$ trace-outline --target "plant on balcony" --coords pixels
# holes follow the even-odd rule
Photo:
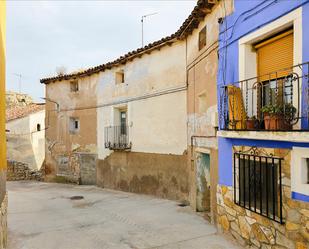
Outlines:
[[[280,121],[282,118],[282,108],[279,107],[281,106],[275,105],[270,105],[272,104],[264,106],[263,106],[261,110],[263,114],[264,120],[265,130],[279,130],[280,128]]]
[[[283,105],[269,105],[263,106],[261,110],[263,114],[264,120],[265,129],[268,130],[290,130],[292,127],[291,123],[294,118],[296,114],[297,109],[290,103],[287,103]]]
[[[258,123],[259,123],[256,117],[257,116],[248,117],[247,115],[246,120],[246,126],[247,130],[253,130],[258,128]]]
[[[295,118],[297,111],[296,107],[292,106],[294,105],[290,103],[286,103],[281,107],[282,117],[282,126],[280,128],[283,130],[288,130],[292,129],[292,123]]]

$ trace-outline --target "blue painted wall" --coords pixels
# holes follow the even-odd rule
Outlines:
[[[302,6],[303,24],[303,62],[309,61],[309,50],[307,46],[309,43],[309,0],[295,0],[291,1],[279,0],[253,0],[249,1],[235,0],[234,7],[234,12],[229,16],[225,18],[224,22],[220,25],[219,48],[219,63],[217,79],[218,95],[218,106],[220,114],[221,101],[220,94],[223,85],[230,84],[239,81],[238,76],[238,40],[244,36],[260,28]],[[309,147],[309,143],[299,143],[272,141],[241,139],[235,139],[219,138],[218,144],[219,148],[219,184],[230,186],[233,184],[232,165],[232,146],[253,146],[275,148],[291,148],[294,146],[305,147]],[[298,194],[294,192],[293,197],[296,199],[300,199],[304,200],[304,197],[300,198]],[[307,120],[302,120],[302,127],[308,127]],[[303,109],[307,105],[302,103]]]

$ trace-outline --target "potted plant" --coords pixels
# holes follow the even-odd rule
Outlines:
[[[262,107],[261,112],[263,113],[263,117],[264,121],[265,130],[270,130],[270,114],[272,110],[272,106],[270,105],[266,105]]]
[[[292,106],[294,105],[290,103],[285,103],[281,108],[282,117],[282,121],[280,125],[281,125],[280,129],[284,130],[288,130],[292,129],[292,122],[295,118],[297,111],[296,107]]]
[[[280,122],[282,122],[282,108],[281,108],[277,105],[265,105],[267,106],[263,106],[261,110],[263,114],[264,120],[265,129],[268,130],[279,130],[282,125],[280,125]]]
[[[247,130],[253,130],[259,127],[256,126],[258,125],[258,121],[256,117],[257,116],[252,116],[251,118],[247,116],[246,121],[246,126]]]

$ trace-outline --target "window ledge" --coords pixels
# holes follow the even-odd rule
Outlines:
[[[300,132],[298,131],[283,132],[269,131],[218,131],[217,135],[220,137],[227,138],[247,139],[264,140],[286,141],[301,142],[309,142],[309,132],[307,131]]]

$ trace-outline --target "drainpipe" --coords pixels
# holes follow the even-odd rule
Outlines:
[[[218,127],[214,127],[215,129],[215,135],[192,135],[191,138],[191,155],[192,156],[193,153],[193,140],[196,138],[216,138],[217,136]],[[192,159],[190,160],[193,160],[192,157],[190,158]]]

